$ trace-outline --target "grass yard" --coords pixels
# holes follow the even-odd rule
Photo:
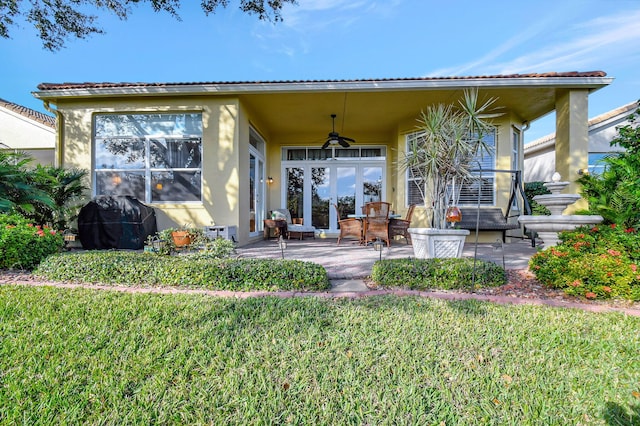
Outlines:
[[[263,298],[236,300],[194,295],[131,294],[105,291],[0,286],[0,424],[416,424],[474,425],[479,424],[604,424],[621,425],[640,424],[640,318],[533,306],[502,306],[474,301],[449,302],[416,298],[379,297],[355,300],[293,299]]]

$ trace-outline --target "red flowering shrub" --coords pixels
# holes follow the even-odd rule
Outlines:
[[[20,215],[12,214],[0,214],[0,269],[16,268],[23,269],[32,269],[40,263],[44,258],[61,250],[64,245],[64,239],[62,234],[48,227],[44,226],[34,225]]]
[[[557,246],[538,252],[532,257],[529,265],[538,280],[544,284],[556,288],[564,289],[567,294],[585,297],[589,299],[604,298],[622,298],[632,300],[640,300],[640,272],[638,268],[640,261],[640,236],[635,229],[623,228],[614,224],[579,228],[574,231],[560,233],[560,242]]]

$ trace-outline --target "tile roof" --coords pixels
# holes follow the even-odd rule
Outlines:
[[[52,128],[56,128],[56,118],[52,116],[48,115],[21,105],[10,102],[0,98],[0,107],[10,110],[32,120],[40,123]]]
[[[495,79],[500,79],[561,78],[607,77],[605,71],[596,71],[582,72],[574,71],[572,72],[557,72],[501,75],[471,76],[433,77],[399,78],[337,80],[294,80],[272,81],[256,81],[244,82],[240,81],[218,82],[163,82],[150,83],[140,82],[122,82],[118,83],[112,82],[58,83],[42,83],[37,86],[40,91],[52,90],[79,89],[97,89],[112,88],[145,87],[183,86],[216,84],[217,85],[258,84],[262,85],[269,84],[289,84],[312,83],[388,82],[432,81],[443,80]]]

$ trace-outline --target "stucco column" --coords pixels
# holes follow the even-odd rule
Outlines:
[[[578,170],[588,168],[588,90],[566,90],[557,92],[556,99],[556,143],[555,148],[556,170],[562,177],[562,181],[567,181],[571,184],[562,192],[567,193],[579,193],[580,186],[574,182],[579,177]],[[569,213],[587,207],[586,201],[582,200],[568,207],[565,213]]]

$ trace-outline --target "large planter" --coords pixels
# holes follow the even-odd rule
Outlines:
[[[458,258],[462,256],[463,249],[466,237],[471,233],[467,230],[459,229],[414,228],[409,228],[408,231],[411,236],[414,253],[415,257],[420,259],[435,258]]]

